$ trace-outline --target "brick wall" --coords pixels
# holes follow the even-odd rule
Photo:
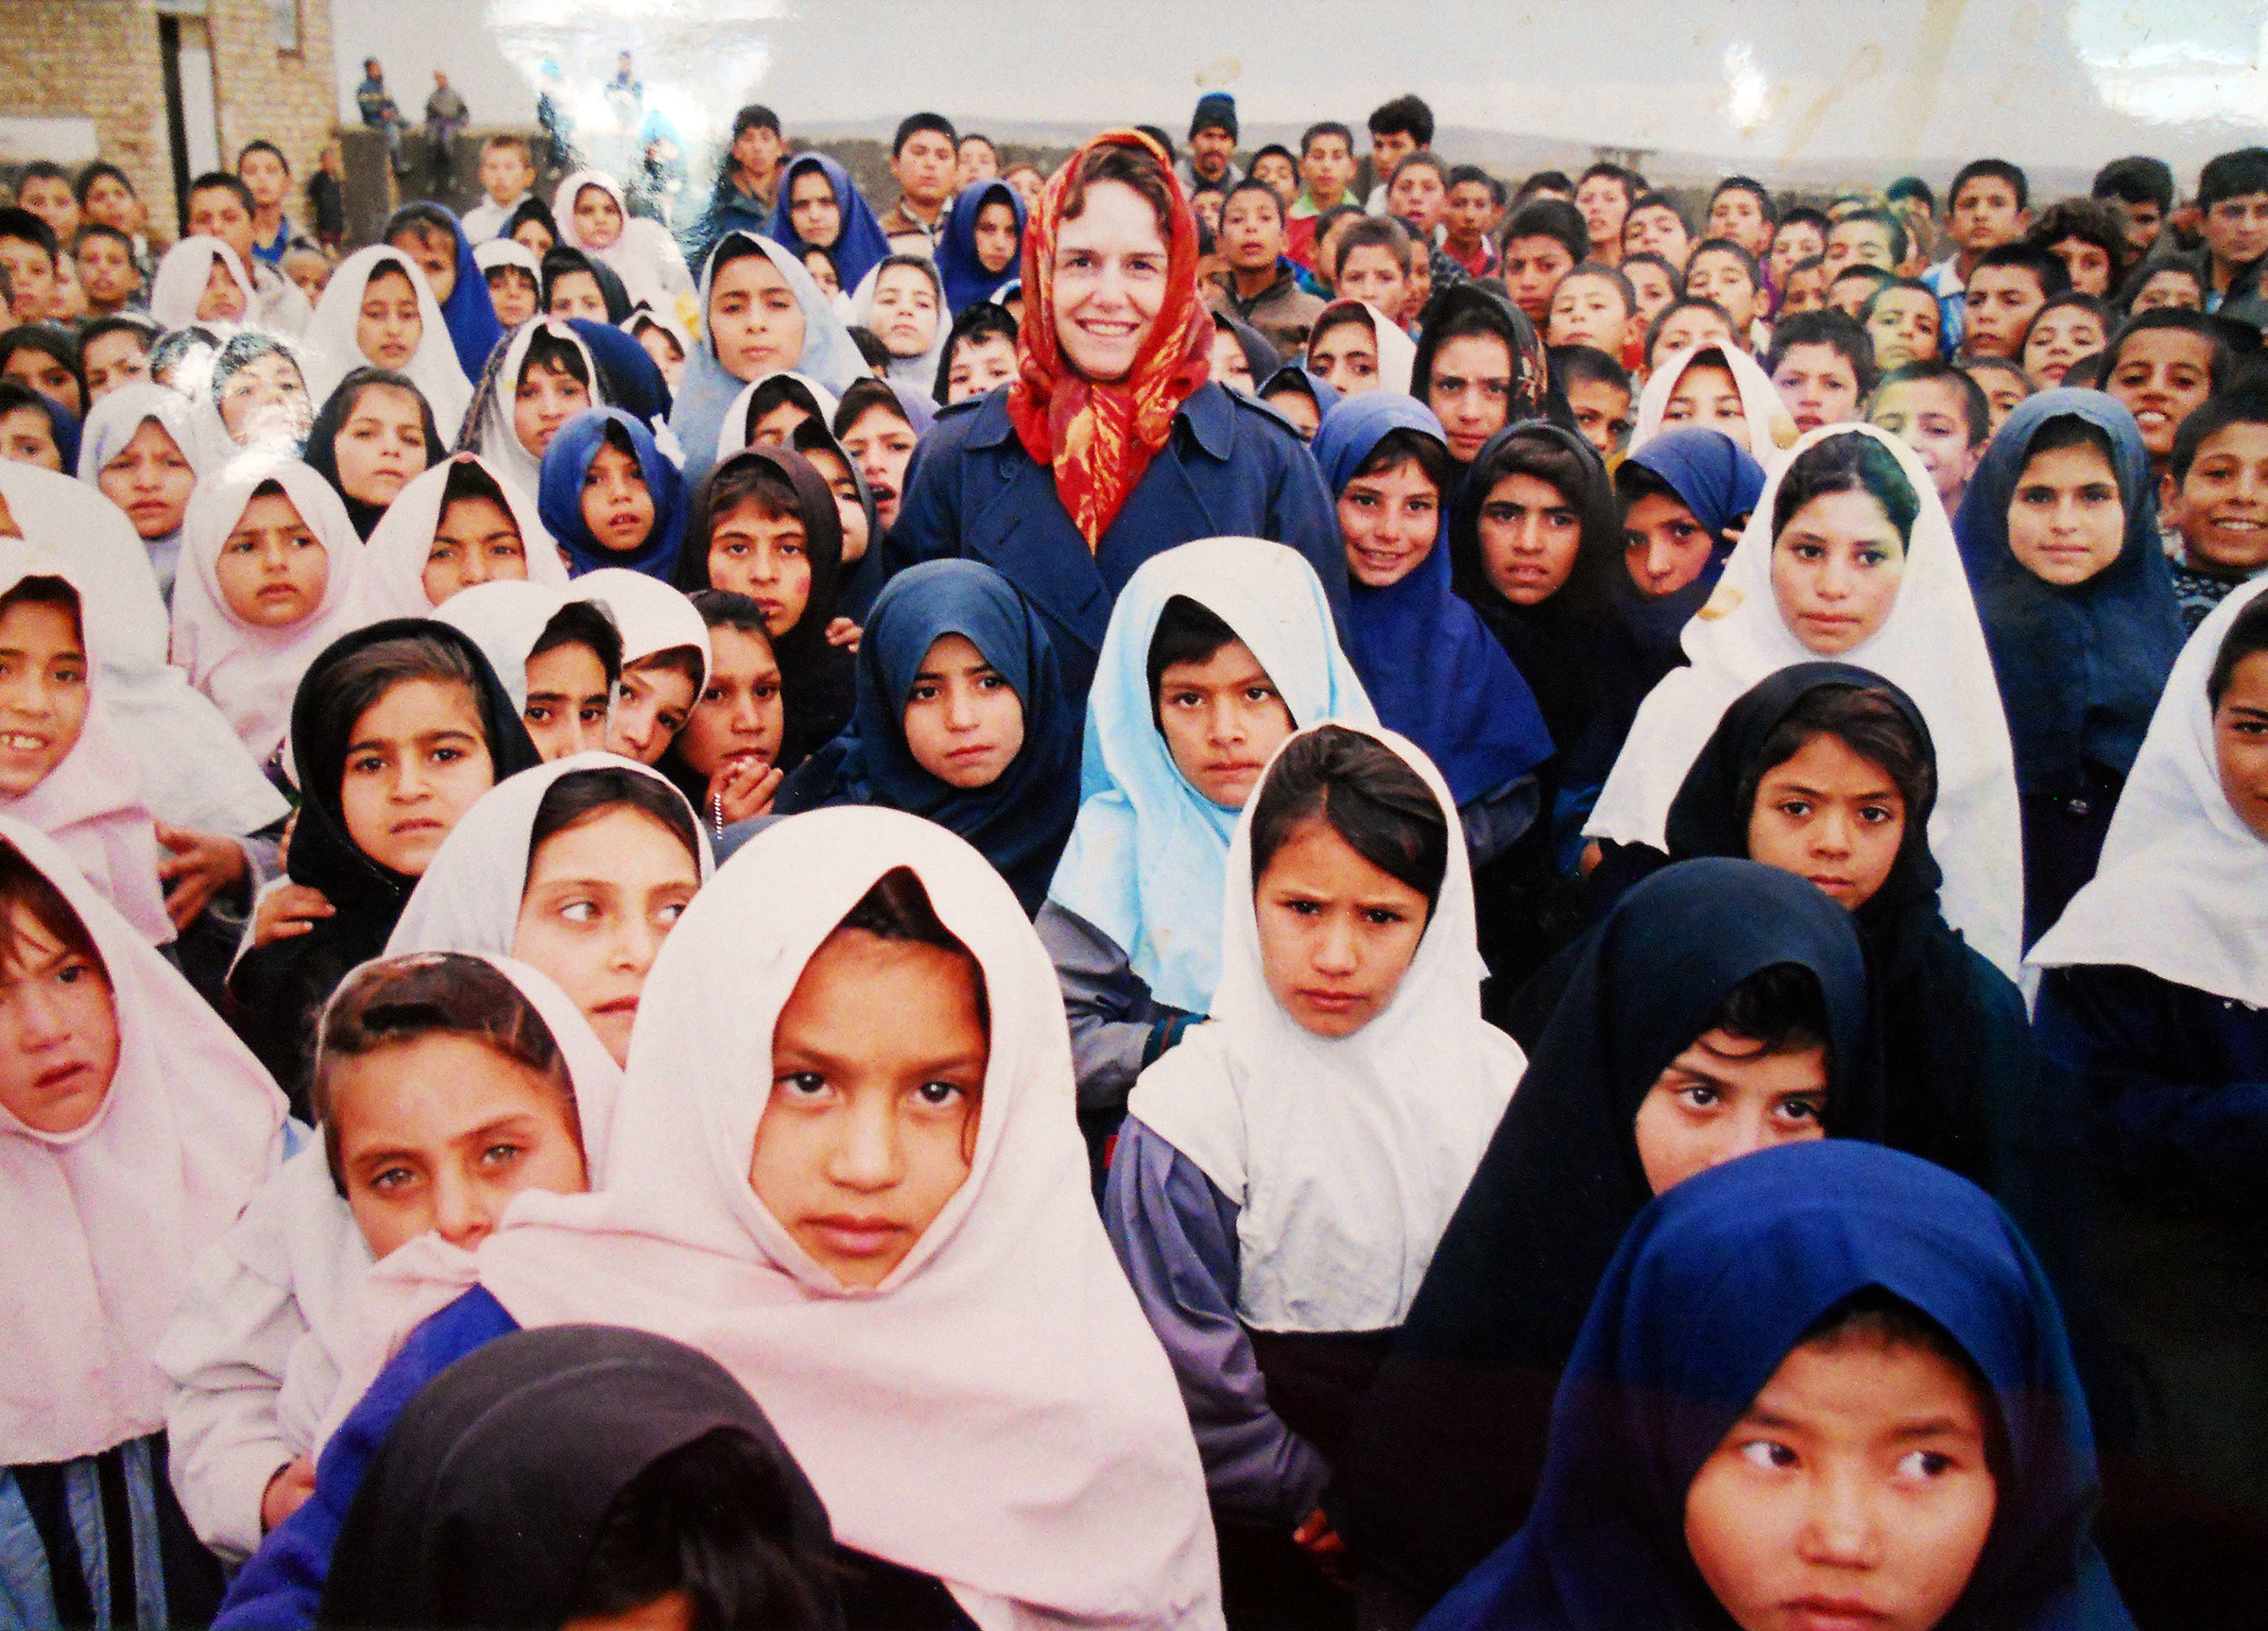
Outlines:
[[[9,45],[0,56],[0,113],[94,118],[102,153],[131,176],[159,238],[170,238],[176,218],[156,11],[150,0],[0,0],[0,35]],[[210,35],[222,153],[231,162],[243,143],[263,135],[284,149],[300,180],[312,171],[335,125],[335,88],[328,0],[301,0],[301,50],[281,55],[270,39],[268,0],[211,0],[204,25]]]

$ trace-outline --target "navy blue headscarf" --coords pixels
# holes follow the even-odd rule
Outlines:
[[[1401,580],[1375,590],[1351,581],[1349,654],[1383,724],[1412,740],[1435,761],[1460,806],[1496,792],[1531,772],[1553,752],[1553,742],[1526,681],[1471,608],[1453,593],[1445,518],[1429,555]],[[1435,415],[1411,397],[1381,390],[1349,397],[1324,413],[1312,451],[1335,499],[1380,441],[1393,431],[1406,429],[1443,441]]]
[[[823,153],[808,152],[797,155],[782,172],[770,222],[765,235],[790,251],[799,262],[811,247],[797,233],[791,219],[790,199],[795,178],[815,167],[827,178],[840,214],[840,228],[835,243],[825,250],[833,266],[840,288],[847,293],[855,290],[868,270],[893,251],[879,220],[840,163]]]
[[[1077,815],[1081,716],[1066,695],[1044,628],[1010,583],[988,565],[954,558],[923,563],[894,575],[872,606],[857,658],[857,698],[851,726],[794,773],[775,802],[782,815],[840,802],[879,804],[920,816],[965,837],[1004,875],[1029,914],[1038,910]],[[914,679],[933,644],[949,633],[964,636],[1003,677],[1023,705],[1023,747],[994,782],[977,789],[955,789],[919,766],[906,742],[902,718]]]
[[[469,382],[478,382],[496,345],[504,338],[504,330],[495,313],[485,275],[475,261],[473,249],[455,214],[439,204],[421,201],[400,210],[388,222],[384,241],[390,242],[396,232],[413,220],[448,229],[455,240],[455,281],[448,300],[441,302],[441,314],[461,368]]]
[[[20,386],[7,394],[9,400],[0,402],[0,415],[24,407],[30,407],[42,413],[48,422],[51,437],[60,455],[62,472],[72,474],[77,471],[81,438],[81,421],[60,402],[26,386]]]
[[[539,512],[546,529],[569,557],[571,577],[604,567],[621,567],[670,583],[691,506],[679,469],[660,452],[651,432],[632,415],[610,406],[579,414],[560,428],[541,462],[538,495]],[[644,541],[627,554],[606,547],[591,533],[580,509],[583,485],[611,425],[619,428],[628,440],[654,506],[654,523]]]
[[[2095,390],[2054,389],[2021,403],[1991,441],[1954,521],[1956,536],[1989,647],[2011,733],[2019,790],[2055,795],[2078,790],[2089,761],[2122,777],[2130,768],[2185,638],[2168,563],[2156,528],[2149,456],[2135,421],[2124,405]],[[2125,514],[2125,536],[2118,560],[2080,585],[2051,585],[2017,560],[2010,548],[2007,514],[2036,436],[2052,421],[2073,417],[2106,433],[2114,448],[2113,467]]]
[[[1857,1294],[1881,1290],[1925,1314],[1957,1344],[1986,1382],[2002,1444],[1993,1524],[1967,1588],[1940,1631],[2125,1631],[2132,1623],[2088,1534],[2099,1485],[2090,1426],[2058,1307],[2018,1228],[1975,1186],[1919,1159],[1875,1146],[1829,1140],[1760,1152],[1694,1176],[1653,1202],[1631,1228],[1601,1282],[1554,1407],[1545,1479],[1530,1522],[1426,1619],[1423,1631],[1557,1631],[1729,1624],[1692,1560],[1683,1527],[1687,1492],[1696,1473],[1809,1330]]]
[[[659,368],[641,342],[626,331],[611,324],[578,318],[568,320],[569,326],[583,339],[602,375],[602,387],[608,401],[625,409],[644,423],[666,422],[673,406],[672,394]]]
[[[997,273],[987,270],[977,253],[974,233],[979,213],[988,203],[1004,202],[1013,208],[1020,246],[1028,216],[1022,197],[1005,181],[995,180],[975,184],[964,189],[954,199],[938,249],[938,265],[949,311],[955,316],[971,305],[988,301],[1002,286],[1021,277],[1021,252],[1011,256],[1006,266]]]
[[[1704,429],[1683,429],[1657,438],[1626,456],[1620,469],[1643,469],[1668,486],[1712,538],[1710,559],[1694,582],[1667,595],[1648,599],[1624,574],[1616,590],[1617,610],[1636,651],[1658,669],[1645,681],[1645,688],[1684,661],[1678,643],[1682,630],[1711,594],[1733,546],[1725,535],[1756,508],[1766,478],[1760,463],[1720,432]]]

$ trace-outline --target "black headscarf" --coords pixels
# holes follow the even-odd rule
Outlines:
[[[602,296],[609,324],[620,325],[630,315],[631,303],[626,286],[612,267],[575,248],[559,244],[541,257],[542,281],[541,299],[544,311],[549,314],[558,280],[566,275],[585,272],[593,277]]]
[[[489,1343],[448,1367],[404,1407],[361,1482],[340,1532],[317,1622],[325,1626],[408,1626],[510,1631],[553,1631],[570,1618],[610,1508],[631,1482],[661,1459],[715,1433],[737,1435],[754,1448],[772,1474],[777,1499],[748,1515],[792,1554],[832,1565],[833,1546],[825,1505],[758,1405],[720,1365],[693,1349],[657,1335],[610,1327],[562,1326],[514,1332]]]
[[[335,444],[338,433],[366,387],[385,385],[408,391],[421,406],[427,469],[448,457],[450,449],[440,437],[431,407],[416,384],[405,375],[393,370],[366,367],[350,371],[319,408],[308,433],[302,458],[340,497],[358,537],[366,541],[386,512],[386,506],[367,504],[345,492],[338,471]]]
[[[1747,861],[1702,860],[1668,868],[1633,889],[1578,948],[1572,975],[1504,1116],[1442,1239],[1389,1359],[1365,1403],[1332,1500],[1333,1519],[1366,1564],[1429,1603],[1451,1588],[1521,1526],[1542,1464],[1551,1399],[1591,1299],[1624,1231],[1653,1197],[1635,1142],[1634,1118],[1654,1083],[1743,981],[1772,966],[1797,965],[1816,976],[1828,1018],[1829,1133],[1880,1142],[1882,1109],[1864,1063],[1866,972],[1850,916],[1804,879]]]
[[[1255,396],[1261,383],[1270,378],[1282,368],[1284,362],[1272,344],[1255,329],[1223,312],[1216,311],[1211,315],[1216,329],[1233,335],[1244,356],[1254,382]]]

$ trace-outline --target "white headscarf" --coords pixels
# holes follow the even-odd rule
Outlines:
[[[137,381],[109,392],[91,408],[82,429],[77,475],[79,481],[94,487],[104,467],[118,456],[145,422],[155,422],[170,438],[197,474],[203,475],[198,466],[199,444],[191,402],[178,392],[147,381]],[[183,533],[178,528],[162,538],[142,541],[162,595],[171,596]]]
[[[200,486],[192,500],[183,529],[183,553],[189,568],[177,585],[172,612],[172,659],[221,710],[255,761],[265,764],[284,740],[298,686],[308,666],[335,640],[357,626],[355,583],[363,546],[338,495],[317,472],[299,460],[270,456],[240,458]],[[327,575],[321,600],[309,615],[287,627],[271,628],[246,623],[226,602],[216,575],[220,553],[260,485],[277,482],[327,555]]]
[[[540,292],[541,283],[541,266],[540,258],[527,247],[509,237],[496,237],[475,245],[473,252],[475,265],[484,274],[499,266],[512,266],[527,271],[535,281]]]
[[[832,438],[833,420],[840,405],[838,398],[816,380],[805,374],[791,371],[782,375],[773,375],[744,386],[722,418],[716,442],[715,462],[721,464],[748,446],[748,422],[754,394],[775,378],[793,379],[808,390],[821,411],[822,424]]]
[[[442,513],[451,472],[459,463],[474,463],[497,483],[521,536],[529,581],[564,591],[568,576],[555,544],[541,522],[531,489],[518,487],[485,455],[459,452],[424,472],[403,489],[368,539],[358,574],[354,624],[358,626],[394,617],[430,617],[436,609],[423,586],[422,576]]]
[[[524,1327],[597,1320],[674,1336],[715,1358],[756,1396],[820,1494],[841,1543],[939,1578],[987,1631],[1097,1626],[1220,1627],[1216,1557],[1201,1468],[1173,1373],[1112,1256],[1088,1189],[1064,1016],[1052,965],[1008,886],[967,842],[927,821],[884,808],[827,808],[781,822],[752,839],[695,900],[662,949],[649,980],[598,1195],[524,1195],[472,1260],[479,1280]],[[938,918],[980,964],[989,1013],[989,1054],[971,1174],[906,1258],[876,1290],[844,1289],[758,1201],[747,1178],[778,1018],[813,953],[882,875],[902,866],[915,872]],[[373,1274],[371,1313],[395,1340],[463,1285],[450,1253],[406,1248]]]
[[[1321,311],[1312,328],[1307,355],[1312,357],[1314,335],[1324,329],[1334,315],[1348,308],[1358,308],[1375,335],[1378,357],[1379,389],[1407,395],[1410,389],[1418,347],[1405,331],[1376,306],[1362,300],[1343,299],[1333,300]]]
[[[2081,890],[2026,960],[2033,970],[2095,964],[2127,966],[2255,1008],[2268,1007],[2268,846],[2232,809],[2221,782],[2207,684],[2226,636],[2242,612],[2268,589],[2268,580],[2256,579],[2227,595],[2191,635],[2175,663],[2114,813],[2093,879]]]
[[[632,215],[621,185],[602,171],[586,167],[565,176],[555,193],[553,213],[562,243],[608,265],[620,278],[633,304],[643,302],[660,306],[693,289],[693,279],[674,236],[662,223]],[[622,218],[622,229],[616,239],[603,249],[593,248],[581,237],[574,212],[575,200],[585,186],[597,186],[611,198]]]
[[[388,955],[416,951],[457,951],[509,955],[533,858],[532,831],[542,799],[561,778],[585,770],[618,770],[650,777],[682,800],[682,795],[661,774],[630,759],[591,750],[554,761],[509,777],[479,798],[452,829],[408,899],[386,947]],[[697,871],[705,883],[714,867],[709,839],[688,803],[687,814],[697,838]]]
[[[59,1462],[98,1452],[162,1428],[168,1389],[150,1356],[186,1289],[195,1258],[222,1235],[280,1159],[287,1103],[254,1057],[170,964],[82,878],[62,850],[36,830],[0,815],[0,836],[60,892],[94,944],[112,991],[120,1049],[104,1102],[85,1128],[62,1136],[37,1132],[0,1109],[0,1205],[9,1224],[0,1264],[0,1462]]]
[[[888,378],[916,387],[926,399],[933,391],[954,322],[934,261],[915,256],[926,269],[937,297],[937,320],[930,348],[919,356],[908,358],[892,356],[886,370]],[[879,334],[873,323],[873,301],[879,278],[890,261],[879,262],[865,274],[850,296],[851,322]]]
[[[459,591],[432,614],[471,638],[488,660],[510,698],[514,712],[524,712],[527,704],[526,661],[552,619],[576,597],[562,589],[527,580],[496,580]]]
[[[290,806],[266,779],[217,708],[189,685],[185,672],[167,661],[169,623],[143,542],[121,511],[91,485],[13,461],[0,461],[0,492],[26,541],[70,561],[102,591],[80,609],[91,655],[99,664],[104,708],[119,740],[138,764],[143,793],[152,814],[168,822],[211,833],[243,835],[284,818]]]
[[[1191,1160],[1239,1208],[1239,1316],[1248,1327],[1270,1331],[1375,1331],[1402,1324],[1444,1230],[1526,1066],[1520,1048],[1482,1018],[1475,904],[1454,801],[1435,767],[1415,745],[1385,730],[1350,727],[1383,743],[1423,779],[1438,803],[1450,840],[1444,880],[1416,954],[1387,1006],[1353,1036],[1334,1040],[1314,1036],[1285,1013],[1269,989],[1261,956],[1250,846],[1258,789],[1239,820],[1227,870],[1221,973],[1210,1018],[1140,1075],[1128,1111]]]
[[[572,345],[581,355],[585,366],[593,408],[610,405],[597,363],[588,345],[567,323],[540,317],[521,324],[492,356],[456,441],[459,448],[476,453],[508,488],[521,489],[532,499],[541,489],[541,456],[529,453],[521,441],[514,421],[517,390],[533,340],[541,333]]]
[[[249,273],[233,249],[219,237],[193,235],[179,241],[162,257],[151,283],[149,315],[165,329],[184,328],[199,321],[196,315],[216,259],[226,265],[242,294],[246,309],[235,324],[248,327],[261,326],[261,301]],[[223,335],[231,332],[227,322],[216,319],[208,324]]]
[[[1641,391],[1628,449],[1636,452],[1666,430],[1687,428],[1683,425],[1664,425],[1663,417],[1677,382],[1697,358],[1729,371],[1744,407],[1749,444],[1747,452],[1770,473],[1796,440],[1796,425],[1764,370],[1748,353],[1725,343],[1710,341],[1674,354],[1650,375]]]
[[[1771,581],[1775,509],[1780,484],[1794,462],[1816,443],[1840,436],[1867,436],[1892,451],[1919,503],[1895,602],[1884,623],[1868,640],[1832,659],[1871,671],[1899,686],[1919,707],[1935,746],[1940,793],[1928,828],[1931,850],[1944,870],[1943,915],[1986,958],[2014,978],[2021,956],[2022,854],[2012,749],[1987,646],[1950,524],[1926,471],[1905,444],[1869,426],[1835,423],[1800,438],[1769,480],[1710,599],[1681,635],[1690,665],[1675,669],[1647,695],[1584,832],[1587,835],[1664,849],[1667,810],[1727,708],[1760,680],[1790,664],[1822,660],[1790,631],[1779,614]]]
[[[699,653],[702,673],[695,687],[697,697],[713,661],[708,626],[685,593],[660,580],[626,568],[601,568],[574,579],[573,595],[602,607],[611,617],[622,634],[624,667],[659,653],[688,646]]]
[[[389,269],[405,272],[417,300],[421,326],[420,343],[402,371],[417,386],[431,410],[445,444],[456,441],[472,394],[440,311],[421,268],[401,251],[385,245],[373,245],[351,254],[334,272],[301,338],[301,352],[309,394],[319,409],[350,371],[371,364],[359,347],[357,331],[366,286],[372,277]]]

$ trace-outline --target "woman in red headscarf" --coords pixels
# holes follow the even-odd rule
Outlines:
[[[1279,540],[1312,562],[1343,621],[1348,591],[1331,499],[1298,437],[1274,413],[1208,379],[1213,324],[1197,290],[1198,227],[1161,153],[1144,135],[1117,129],[1090,140],[1049,180],[1022,246],[1025,318],[1018,337],[1019,377],[981,401],[947,409],[918,452],[884,558],[891,571],[922,559],[959,557],[987,561],[1015,584],[1042,617],[1073,694],[1084,698],[1115,595],[1144,559],[1183,542],[1219,535]]]

